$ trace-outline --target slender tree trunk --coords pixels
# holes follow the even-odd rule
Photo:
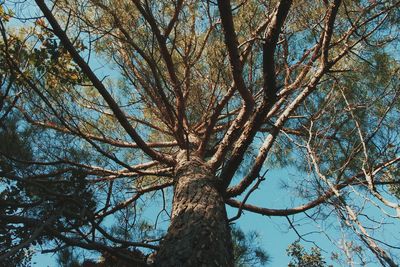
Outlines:
[[[166,236],[161,245],[156,257],[155,266],[167,267],[194,266],[219,266],[217,267],[233,266],[232,244],[225,206],[222,196],[215,187],[215,177],[201,159],[191,155],[189,161],[186,157],[185,153],[181,153],[176,170],[176,184],[174,190],[174,198],[171,223]]]

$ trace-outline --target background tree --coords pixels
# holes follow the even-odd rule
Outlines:
[[[287,250],[287,254],[292,257],[291,261],[288,265],[288,267],[323,267],[327,266],[326,263],[321,254],[321,252],[318,248],[314,247],[311,248],[311,252],[310,253],[306,252],[303,246],[297,241],[292,244],[291,244]]]
[[[156,266],[233,266],[233,247],[229,223],[239,219],[244,211],[270,216],[285,216],[294,231],[299,219],[317,223],[338,220],[339,224],[328,235],[350,260],[352,250],[338,233],[365,248],[364,260],[397,267],[395,239],[386,240],[381,232],[392,224],[397,224],[400,213],[398,196],[399,128],[399,66],[396,51],[399,41],[399,1],[389,0],[363,1],[303,1],[277,0],[217,1],[114,1],[98,0],[50,1],[37,0],[1,4],[1,119],[4,131],[1,151],[1,227],[7,242],[2,242],[1,261],[33,245],[42,246],[44,252],[55,252],[71,246],[142,264],[145,260],[131,252],[139,249],[146,255],[152,254]],[[268,177],[267,169],[290,167],[296,170],[296,180],[285,179],[282,194],[286,200],[283,207],[257,206],[248,203],[251,195]],[[228,219],[225,205],[237,210],[237,215]],[[150,220],[144,217],[149,213],[155,216]]]
[[[234,260],[235,266],[239,267],[256,266],[265,266],[270,260],[269,254],[263,249],[259,243],[259,235],[255,232],[250,232],[246,234],[238,227],[232,227],[233,250]]]

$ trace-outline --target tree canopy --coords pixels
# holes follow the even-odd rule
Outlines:
[[[217,0],[213,1],[153,0],[48,0],[7,1],[0,6],[0,262],[23,266],[28,264],[33,250],[51,253],[72,248],[113,257],[138,266],[231,266],[234,258],[237,266],[244,266],[253,260],[262,263],[268,259],[262,250],[252,250],[240,230],[233,230],[233,245],[229,226],[250,212],[265,216],[287,218],[288,225],[302,240],[304,235],[296,229],[298,222],[321,225],[320,235],[327,236],[332,243],[334,260],[354,265],[358,262],[395,266],[400,262],[398,232],[400,213],[400,132],[399,39],[400,1],[392,0]],[[251,198],[256,189],[270,183],[269,171],[290,169],[295,173],[295,178],[281,177],[282,188],[262,187],[265,195],[280,190],[282,206],[271,206],[268,202],[253,204]],[[307,253],[295,242],[288,251],[299,261],[317,259],[316,265],[324,263],[318,248]],[[227,219],[226,206],[235,211],[235,216]],[[242,258],[233,257],[234,250]]]

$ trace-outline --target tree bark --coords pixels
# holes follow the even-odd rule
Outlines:
[[[176,169],[176,182],[174,190],[174,195],[171,224],[165,237],[161,244],[155,260],[155,266],[168,267],[191,266],[216,266],[220,267],[229,266],[233,266],[232,242],[223,197],[218,191],[216,185],[216,178],[204,162],[196,156],[190,155],[190,159],[187,159],[187,154],[182,152],[178,157],[178,163]]]

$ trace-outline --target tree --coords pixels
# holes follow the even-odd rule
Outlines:
[[[289,267],[322,267],[327,266],[326,263],[321,254],[321,252],[318,248],[314,247],[311,248],[311,252],[307,253],[302,245],[297,241],[292,244],[291,244],[287,250],[287,254],[292,257],[292,259],[288,266]]]
[[[399,67],[396,49],[399,43],[399,0],[352,0],[296,1],[286,0],[208,1],[96,0],[50,1],[37,0],[18,3],[2,3],[0,11],[1,25],[1,118],[16,117],[15,136],[6,140],[23,140],[27,157],[19,157],[15,152],[22,148],[0,149],[1,162],[15,167],[2,169],[2,229],[13,229],[0,257],[4,259],[32,245],[42,246],[44,252],[55,252],[71,246],[143,264],[144,260],[126,252],[139,249],[153,257],[155,266],[233,266],[233,251],[230,223],[240,218],[244,211],[269,216],[284,216],[299,236],[293,219],[302,217],[316,223],[337,218],[340,223],[333,232],[332,242],[339,245],[338,233],[370,250],[364,255],[384,265],[397,266],[393,239],[386,240],[378,233],[400,217],[399,199]],[[268,177],[267,169],[289,167],[297,169],[295,181],[287,180],[281,196],[291,196],[293,206],[278,208],[248,204],[249,197]],[[147,206],[160,211],[151,221],[144,216]],[[237,216],[227,219],[226,204],[237,210]],[[348,246],[340,246],[347,258],[352,258]],[[170,222],[167,231],[160,231],[165,223]]]
[[[266,251],[260,246],[259,241],[259,237],[256,232],[252,232],[245,234],[240,228],[234,227],[232,229],[233,248],[234,262],[235,266],[239,267],[256,266],[265,266],[270,260],[270,258]]]

